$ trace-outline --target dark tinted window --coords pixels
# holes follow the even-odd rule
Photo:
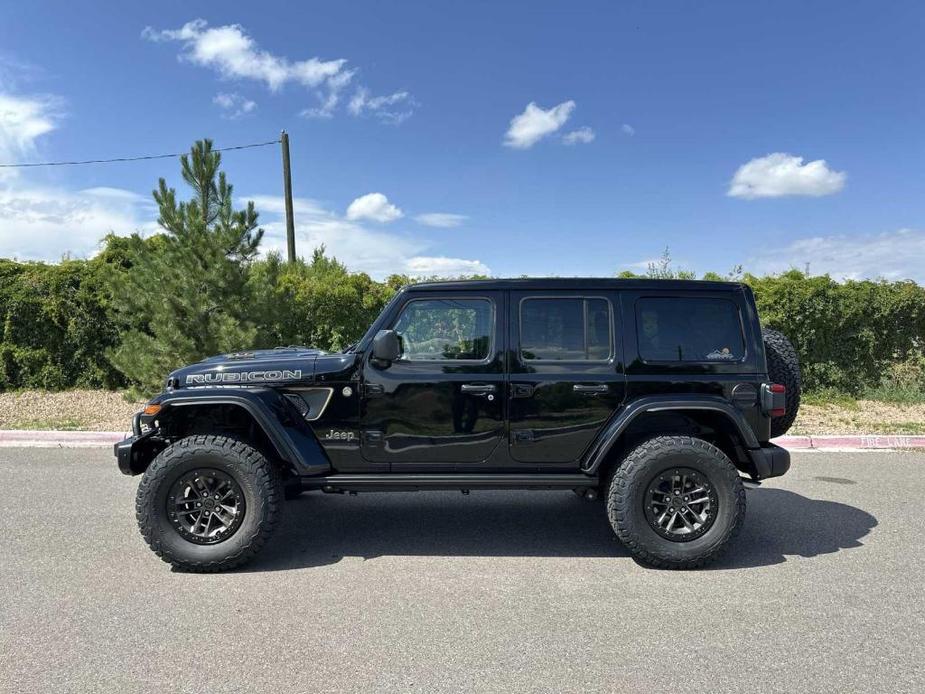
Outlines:
[[[488,357],[493,330],[493,313],[491,301],[483,299],[438,299],[413,301],[406,305],[394,328],[402,343],[402,358],[413,361],[446,360],[482,360]]]
[[[523,360],[607,360],[611,353],[611,323],[609,302],[603,299],[563,298],[526,299],[521,304],[520,328],[521,356]]]
[[[738,361],[744,356],[744,342],[738,309],[734,303],[723,299],[705,298],[676,298],[660,297],[640,299],[637,303],[637,332],[640,356],[646,361],[684,361],[707,362]]]

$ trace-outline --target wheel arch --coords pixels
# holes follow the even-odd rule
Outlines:
[[[685,435],[708,440],[722,450],[739,470],[755,478],[762,477],[752,452],[760,447],[760,443],[741,411],[725,400],[708,396],[700,397],[673,397],[652,396],[633,401],[616,414],[604,428],[582,461],[582,470],[589,474],[596,474],[603,481],[628,452],[642,441],[660,435]]]
[[[158,438],[166,442],[198,434],[225,434],[235,436],[254,446],[278,464],[287,473],[295,476],[328,473],[331,468],[330,462],[311,429],[285,396],[271,389],[245,389],[189,390],[165,393],[150,402],[160,406],[158,413],[150,418],[150,425]],[[146,461],[138,461],[134,467],[143,466],[139,473],[150,463],[152,456]]]

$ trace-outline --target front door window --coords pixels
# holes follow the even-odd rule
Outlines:
[[[402,344],[402,359],[410,361],[441,361],[450,360],[483,361],[488,357],[491,344],[493,311],[491,302],[484,299],[430,299],[410,301],[405,307],[394,328]]]

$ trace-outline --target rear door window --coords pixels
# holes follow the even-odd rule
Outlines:
[[[703,297],[650,297],[639,299],[636,304],[637,337],[640,357],[645,361],[676,362],[740,362],[745,357],[745,345],[741,318],[736,304],[726,299]]]
[[[612,336],[610,302],[602,298],[530,298],[522,300],[520,308],[520,356],[523,361],[540,360],[567,361],[607,361],[611,355]]]

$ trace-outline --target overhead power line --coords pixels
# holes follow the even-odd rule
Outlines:
[[[112,163],[175,158],[189,153],[188,152],[176,153],[148,155],[128,157],[74,161],[28,163],[0,164],[0,168],[26,168],[67,166]],[[220,152],[262,147],[279,144],[281,140],[277,139],[272,141],[225,147],[211,150]]]

